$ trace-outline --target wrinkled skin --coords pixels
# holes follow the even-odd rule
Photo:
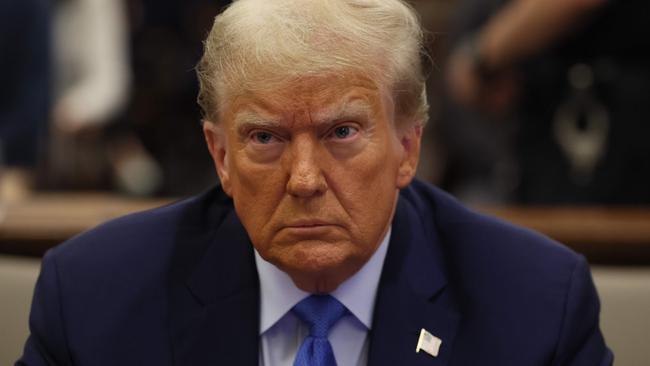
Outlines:
[[[204,134],[224,190],[233,199],[236,211],[259,254],[288,274],[299,288],[312,293],[331,292],[361,268],[373,254],[388,229],[393,215],[399,189],[409,184],[414,175],[419,153],[421,130],[420,123],[410,124],[398,131],[395,127],[393,102],[389,93],[364,77],[322,76],[299,79],[275,90],[242,93],[224,103],[219,124],[204,122]]]

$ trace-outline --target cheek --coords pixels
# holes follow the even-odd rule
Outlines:
[[[329,180],[340,203],[349,214],[359,235],[368,236],[380,235],[384,228],[392,212],[392,208],[397,190],[396,183],[398,167],[397,160],[394,155],[388,152],[385,144],[369,144],[364,152],[353,159],[337,166],[332,172]]]
[[[233,199],[237,213],[252,238],[256,235],[264,234],[263,228],[269,221],[283,197],[286,183],[284,175],[281,169],[273,165],[253,163],[246,159],[238,159],[235,157],[232,161],[231,167],[232,175]],[[248,228],[255,228],[253,231]]]
[[[247,200],[251,198],[262,199],[275,191],[283,187],[279,184],[283,177],[277,164],[256,161],[250,157],[251,153],[245,146],[239,146],[231,155],[230,164],[230,169],[233,182],[233,190],[237,193],[239,200]]]
[[[371,142],[367,145],[363,152],[353,159],[347,169],[347,175],[354,180],[353,186],[366,195],[378,194],[388,191],[395,191],[398,169],[398,159],[395,152],[388,148],[390,142],[382,139],[381,141]]]

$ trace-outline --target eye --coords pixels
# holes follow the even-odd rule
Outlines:
[[[251,140],[256,143],[263,144],[269,144],[273,142],[278,139],[274,136],[274,135],[266,131],[256,131],[250,134],[250,136]]]
[[[338,126],[333,129],[331,135],[332,138],[342,140],[348,139],[354,136],[359,132],[358,128],[348,125],[341,125],[343,126]]]

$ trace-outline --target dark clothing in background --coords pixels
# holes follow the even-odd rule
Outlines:
[[[517,173],[511,186],[515,187],[512,198],[519,203],[587,203],[610,204],[650,204],[650,128],[650,55],[650,35],[646,25],[650,17],[650,2],[639,1],[610,1],[576,28],[576,32],[562,39],[519,65],[523,76],[522,91],[514,112],[516,127],[512,153]],[[588,92],[590,100],[605,108],[609,120],[608,129],[602,155],[586,179],[577,179],[573,173],[571,161],[558,142],[555,127],[558,109],[572,100],[576,94],[568,80],[568,71],[577,64],[586,64],[593,74],[593,82]],[[452,38],[457,41],[477,30],[507,2],[500,0],[470,0],[461,5],[456,29]],[[579,126],[583,126],[586,113],[580,114]],[[479,166],[486,170],[487,163]]]
[[[525,65],[527,75],[520,107],[520,134],[517,150],[521,157],[521,183],[518,199],[527,202],[563,202],[615,204],[650,204],[650,123],[650,53],[650,33],[647,29],[647,23],[650,18],[650,3],[646,1],[611,1],[594,16],[583,30]],[[567,70],[576,63],[583,63],[592,67],[594,79],[592,90],[596,100],[606,108],[610,120],[608,136],[604,154],[595,167],[591,181],[582,185],[573,183],[568,173],[569,167],[566,159],[552,137],[553,133],[551,121],[558,105],[569,97],[570,90],[567,86]]]
[[[33,167],[36,163],[39,147],[48,121],[50,102],[50,59],[49,55],[50,39],[50,2],[46,0],[5,0],[0,2],[0,157],[4,156],[4,163],[11,166]]]
[[[134,80],[132,97],[124,125],[133,128],[145,146],[159,162],[163,171],[163,181],[162,194],[173,195],[184,195],[196,193],[215,183],[216,176],[212,162],[206,148],[200,124],[201,119],[200,110],[197,104],[198,84],[194,69],[202,53],[202,41],[210,30],[215,16],[230,1],[186,0],[129,0],[132,58]]]

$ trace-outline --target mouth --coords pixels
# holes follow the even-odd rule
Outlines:
[[[325,234],[326,232],[339,226],[339,225],[330,222],[319,220],[297,220],[289,223],[282,228],[294,234],[312,235]]]
[[[300,221],[295,221],[290,223],[285,226],[288,228],[311,228],[325,226],[336,226],[333,224],[325,221],[317,220],[298,220]]]

